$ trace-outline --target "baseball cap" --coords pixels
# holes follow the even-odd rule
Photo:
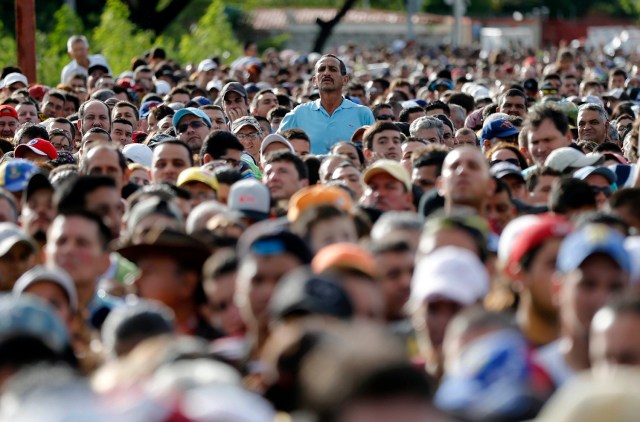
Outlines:
[[[39,172],[39,168],[32,162],[28,160],[18,158],[4,163],[0,164],[0,186],[12,192],[17,192],[25,189],[29,180],[35,173]]]
[[[327,270],[334,269],[356,270],[373,278],[377,278],[379,272],[377,268],[374,256],[364,248],[359,245],[351,243],[335,243],[324,247],[319,250],[314,257],[311,263],[311,267],[315,273],[321,273]]]
[[[41,339],[56,352],[61,353],[69,346],[69,334],[64,324],[55,314],[52,308],[41,300],[37,298],[27,295],[15,296],[11,294],[2,294],[0,297],[0,336],[4,337],[15,333],[32,335]]]
[[[217,192],[218,188],[218,183],[215,174],[209,172],[199,167],[191,167],[182,171],[178,177],[176,184],[176,186],[182,187],[184,185],[190,182],[198,182],[202,183],[206,185]]]
[[[481,136],[482,140],[489,140],[495,138],[503,138],[515,135],[519,133],[519,130],[510,122],[508,120],[499,118],[494,120],[489,123],[484,125],[483,127]]]
[[[37,84],[28,88],[29,96],[38,101],[39,102],[41,102],[43,98],[49,90],[49,87],[43,85]]]
[[[16,72],[14,72],[6,75],[3,81],[3,86],[6,87],[18,82],[22,83],[26,86],[28,86],[28,80],[26,76],[24,74]]]
[[[606,178],[609,184],[613,184],[617,182],[617,177],[615,173],[607,167],[602,167],[586,166],[574,172],[573,177],[579,179],[583,180],[590,176],[595,174],[600,175]]]
[[[142,103],[140,108],[139,111],[139,116],[142,120],[142,118],[146,118],[149,114],[152,108],[158,107],[157,106],[161,103],[158,101],[147,101]]]
[[[0,117],[12,117],[16,119],[17,121],[19,118],[17,112],[12,106],[6,105],[0,105]]]
[[[248,98],[248,95],[246,90],[243,85],[238,82],[230,82],[225,85],[224,86],[221,92],[220,97],[224,100],[225,96],[230,92],[234,92],[246,99]]]
[[[618,188],[627,187],[632,187],[634,179],[633,174],[635,174],[636,164],[617,164],[609,165],[608,168],[614,172],[616,176],[616,184]]]
[[[270,212],[271,201],[269,189],[262,183],[252,178],[239,181],[233,184],[230,189],[227,204],[229,210],[238,212],[243,216],[255,220],[264,220],[269,218]]]
[[[290,254],[298,258],[302,263],[306,265],[310,263],[312,258],[312,254],[304,240],[297,235],[285,229],[279,229],[261,234],[243,245],[244,240],[251,237],[252,233],[247,231],[240,240],[238,249],[241,257],[246,253],[251,253],[257,256],[271,256],[286,253]],[[259,227],[256,231],[263,228]]]
[[[587,224],[587,225],[571,234],[565,238],[561,246],[557,257],[556,266],[558,271],[565,273],[578,269],[587,258],[596,253],[602,253],[607,255],[613,259],[623,271],[630,273],[631,269],[630,257],[624,246],[624,237],[615,230],[603,224]]]
[[[218,66],[216,62],[210,59],[206,59],[201,61],[198,65],[197,70],[199,72],[206,72],[212,70],[217,69]]]
[[[288,148],[290,152],[295,153],[295,150],[291,144],[287,139],[282,136],[278,134],[268,134],[263,140],[260,147],[260,156],[262,157],[266,148],[270,145],[274,143],[279,143],[284,145]]]
[[[211,89],[215,89],[219,91],[222,89],[222,83],[221,81],[216,79],[217,80],[212,80],[207,83],[206,87],[206,91],[210,91]]]
[[[60,268],[49,268],[43,265],[37,265],[32,268],[20,276],[14,285],[13,290],[14,295],[21,295],[30,286],[39,282],[51,282],[59,286],[65,293],[69,302],[71,310],[76,311],[78,307],[78,302],[76,290],[74,283],[69,274],[64,270]]]
[[[127,219],[127,227],[129,232],[132,233],[137,225],[146,217],[157,214],[167,216],[181,222],[183,218],[181,210],[173,202],[167,201],[159,197],[150,197],[139,202],[129,211],[129,215]]]
[[[275,319],[282,319],[290,316],[313,315],[328,315],[343,319],[348,319],[354,314],[351,302],[343,287],[336,281],[324,275],[316,275],[307,267],[292,270],[280,280],[276,286],[269,304],[270,312]]]
[[[517,234],[513,241],[508,257],[506,269],[509,274],[513,276],[516,265],[520,264],[523,257],[529,252],[551,238],[563,238],[573,231],[572,224],[563,216],[549,214],[536,217],[533,221],[528,222],[526,229]]]
[[[173,115],[172,121],[173,127],[177,129],[179,123],[181,119],[187,115],[193,115],[202,119],[208,127],[211,127],[211,123],[210,119],[205,112],[197,108],[191,107],[187,107],[179,110]]]
[[[491,166],[490,171],[491,175],[499,179],[510,175],[515,176],[524,181],[524,177],[522,175],[522,170],[517,166],[511,163],[505,161],[501,161]]]
[[[152,167],[151,166],[153,153],[149,146],[142,144],[137,144],[133,143],[124,146],[122,150],[123,153],[127,159],[132,161],[132,162],[140,164],[148,168]]]
[[[19,227],[16,224],[8,222],[2,222],[0,225],[0,257],[6,255],[10,250],[12,248],[19,243],[28,246],[34,253],[37,249],[31,238]]]
[[[287,215],[288,220],[292,222],[297,220],[304,211],[312,207],[323,205],[330,205],[347,212],[351,213],[353,206],[353,201],[347,192],[342,188],[334,186],[315,185],[304,188],[295,193],[290,199],[289,203],[289,207]]]
[[[551,152],[545,161],[544,165],[556,171],[563,172],[570,168],[580,168],[586,166],[591,166],[599,164],[603,161],[603,155],[596,153],[586,155],[574,148],[570,147],[561,147]]]
[[[360,127],[352,134],[352,135],[350,139],[351,142],[360,142],[362,141],[362,137],[365,131],[371,127],[370,125],[365,125]]]
[[[87,70],[89,75],[96,70],[101,70],[107,74],[111,74],[110,68],[105,58],[99,55],[91,56],[91,62],[92,62]]]
[[[15,158],[23,158],[25,154],[29,150],[41,156],[47,156],[51,160],[52,160],[58,157],[58,153],[54,146],[49,141],[39,138],[34,138],[27,143],[18,145],[15,149]]]
[[[200,107],[207,105],[211,105],[212,103],[210,100],[202,96],[198,96],[194,97],[190,100],[198,104],[199,108]]]
[[[258,121],[252,116],[243,116],[233,121],[232,126],[232,133],[235,134],[241,129],[246,126],[251,126],[257,130],[260,134],[262,131]]]
[[[538,83],[536,79],[531,78],[524,81],[523,84],[525,91],[538,91]]]
[[[467,249],[453,246],[439,248],[421,258],[418,262],[412,278],[411,289],[411,302],[414,306],[418,306],[427,301],[440,298],[450,300],[463,305],[471,305],[482,299],[489,292],[489,278],[486,268],[475,254]]]
[[[410,177],[407,171],[401,163],[393,160],[386,159],[382,159],[375,162],[364,171],[363,178],[364,183],[368,184],[373,177],[379,174],[386,173],[402,183],[403,183],[408,192],[412,190],[412,185]]]
[[[508,223],[500,234],[497,253],[498,255],[498,264],[503,267],[506,267],[515,241],[522,232],[528,229],[529,225],[533,224],[538,221],[539,216],[531,214],[526,214],[515,218]]]
[[[602,98],[612,98],[616,100],[629,100],[630,98],[628,94],[621,88],[615,88],[606,93],[602,95]]]

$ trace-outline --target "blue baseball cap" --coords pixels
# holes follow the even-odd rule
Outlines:
[[[607,255],[613,259],[622,270],[629,273],[631,270],[631,259],[624,247],[624,238],[621,234],[605,225],[601,224],[589,224],[581,229],[567,236],[562,243],[557,258],[556,267],[558,271],[565,273],[578,269],[587,258],[597,253],[602,253]]]
[[[190,100],[195,102],[200,106],[211,105],[212,103],[210,100],[202,96],[197,96],[193,98]]]
[[[142,103],[140,108],[139,111],[139,118],[146,118],[149,114],[152,108],[156,107],[161,103],[158,101],[147,101],[143,103]]]
[[[177,128],[180,120],[187,115],[193,115],[202,119],[207,126],[211,128],[211,123],[210,119],[205,112],[197,108],[192,107],[189,107],[178,110],[174,115],[172,120],[173,128]]]
[[[31,161],[24,159],[16,159],[4,162],[0,166],[0,186],[11,192],[18,192],[24,190],[27,186],[29,181],[32,176],[40,171],[38,167]]]
[[[482,140],[489,140],[495,138],[503,138],[518,134],[519,131],[512,123],[505,119],[497,119],[482,128]]]

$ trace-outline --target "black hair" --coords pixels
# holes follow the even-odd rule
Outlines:
[[[434,100],[436,101],[431,102],[424,107],[424,110],[428,112],[429,111],[434,110],[441,109],[444,111],[445,115],[449,116],[450,114],[450,109],[449,105],[439,100]]]
[[[205,154],[209,154],[214,159],[218,159],[224,155],[228,149],[241,151],[245,150],[243,145],[235,135],[227,131],[215,130],[217,131],[210,132],[206,137],[203,142],[200,153],[200,157],[204,158]]]
[[[194,164],[192,152],[189,146],[184,142],[176,138],[170,138],[168,139],[163,140],[160,142],[156,143],[151,147],[149,147],[153,150],[154,150],[161,146],[166,145],[178,145],[184,147],[188,152],[189,162],[190,166],[193,166]]]
[[[410,114],[417,113],[421,112],[424,113],[425,109],[419,106],[415,106],[413,107],[405,108],[401,111],[399,115],[398,120],[400,122],[408,123],[409,121]]]
[[[292,163],[295,167],[298,173],[299,180],[308,180],[308,175],[307,168],[302,159],[295,154],[287,150],[277,150],[270,154],[266,160],[265,166],[275,162],[284,161]]]
[[[110,230],[99,216],[92,212],[90,212],[84,209],[74,208],[75,209],[58,210],[58,216],[66,218],[73,217],[80,217],[95,223],[98,230],[99,240],[102,247],[105,252],[109,247],[109,243],[112,239],[112,235]]]
[[[582,180],[569,177],[559,179],[554,183],[549,196],[549,209],[553,212],[561,214],[565,214],[571,211],[588,207],[596,209],[596,198],[591,186]]]

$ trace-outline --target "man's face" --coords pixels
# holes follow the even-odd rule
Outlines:
[[[562,239],[558,238],[550,238],[543,243],[535,254],[528,269],[522,273],[522,280],[524,289],[532,308],[536,315],[540,316],[546,320],[556,320],[558,311],[554,305],[552,298],[551,281],[556,265],[556,258],[561,245]]]
[[[395,116],[392,108],[390,108],[384,107],[379,109],[375,118],[376,118],[377,121],[393,121],[395,120]]]
[[[386,317],[388,321],[399,320],[405,318],[404,308],[409,298],[411,290],[411,280],[414,269],[414,256],[410,251],[403,252],[388,252],[377,254],[375,257],[379,267],[383,270],[380,279],[385,298],[386,306]]]
[[[21,103],[16,106],[16,110],[18,114],[19,118],[19,123],[22,124],[27,122],[34,123],[39,123],[36,106],[32,104]]]
[[[73,59],[81,61],[86,60],[89,52],[89,48],[88,47],[84,42],[80,41],[76,41],[76,42],[72,44],[72,51],[70,52],[69,53]]]
[[[346,166],[342,167],[339,167],[334,170],[331,179],[334,180],[339,180],[345,183],[353,192],[356,198],[359,199],[362,195],[364,191],[364,187],[362,183],[361,176],[360,172],[354,167],[350,166]]]
[[[52,203],[53,190],[43,188],[32,193],[29,198],[23,206],[21,212],[21,224],[25,231],[33,238],[39,241],[46,241],[46,234],[55,215]]]
[[[581,141],[591,141],[600,144],[605,142],[609,126],[609,123],[603,119],[597,111],[593,110],[581,110],[578,115],[578,136]]]
[[[279,255],[259,256],[251,256],[242,263],[238,274],[235,300],[245,320],[251,325],[257,325],[264,328],[267,326],[269,318],[268,305],[274,289],[281,278],[288,272],[300,266],[300,261],[291,254],[284,253]]]
[[[111,136],[113,142],[116,142],[123,147],[133,142],[132,137],[133,131],[131,125],[126,124],[122,123],[115,123],[112,125]]]
[[[458,131],[455,136],[456,141],[458,146],[468,145],[473,147],[477,145],[477,140],[476,136],[472,133],[466,133]]]
[[[248,114],[249,107],[246,99],[242,96],[235,92],[231,91],[226,93],[222,103],[223,109],[228,116],[235,115],[229,111],[234,110],[236,115],[237,114],[241,116]]]
[[[620,74],[615,74],[611,79],[609,85],[609,89],[622,88],[624,88],[625,80],[625,76]]]
[[[530,192],[530,196],[528,202],[534,205],[543,204],[547,204],[549,195],[551,191],[552,186],[554,182],[558,177],[549,175],[540,175],[538,179],[537,183],[534,189]]]
[[[113,179],[116,183],[116,188],[119,193],[121,191],[124,180],[124,170],[120,167],[118,154],[114,149],[103,147],[97,147],[88,151],[85,160],[87,161],[86,170],[88,175],[96,175],[107,176]]]
[[[40,280],[25,288],[24,292],[35,296],[43,300],[53,308],[60,319],[62,321],[66,324],[70,324],[73,317],[73,313],[71,309],[69,299],[66,293],[59,284],[50,280]]]
[[[13,139],[14,136],[19,124],[19,121],[13,117],[9,116],[2,116],[0,119],[0,137],[8,139]]]
[[[67,271],[76,285],[94,285],[98,277],[105,272],[109,264],[109,252],[103,248],[99,233],[99,229],[95,222],[80,216],[58,216],[51,225],[47,238],[46,253],[47,263],[56,265]]]
[[[637,328],[640,323],[640,316],[632,311],[615,314],[609,309],[603,309],[597,313],[593,321],[591,332],[591,339],[589,347],[592,367],[600,371],[612,370],[619,365],[630,366],[640,366],[640,333]]]
[[[5,198],[0,198],[0,222],[8,222],[17,223],[17,217],[16,212],[9,202]]]
[[[437,144],[443,143],[437,128],[432,128],[426,129],[424,128],[419,130],[415,133],[415,137],[422,139],[430,143]]]
[[[136,74],[135,84],[141,87],[145,93],[151,91],[154,86],[153,81],[153,75],[151,71],[141,71]]]
[[[272,109],[278,106],[278,102],[277,98],[275,94],[269,92],[265,92],[258,97],[256,103],[255,109],[253,111],[253,115],[261,116],[266,118],[268,112]]]
[[[142,298],[157,301],[164,304],[169,307],[173,308],[181,301],[190,299],[189,288],[185,284],[183,276],[184,272],[180,270],[176,261],[169,256],[165,255],[160,255],[148,254],[137,261],[137,265],[140,271],[139,276],[135,279],[135,284],[138,294]]]
[[[54,129],[59,129],[65,132],[69,139],[73,138],[72,137],[71,128],[70,124],[62,122],[55,122],[55,121],[51,123],[49,127],[49,131],[53,130]]]
[[[82,133],[86,133],[90,129],[94,127],[99,127],[109,132],[110,130],[110,124],[109,109],[106,104],[96,101],[91,101],[86,107],[84,111],[84,118],[80,121]]]
[[[490,196],[486,205],[486,217],[494,226],[498,233],[501,233],[504,228],[516,215],[516,210],[507,192],[503,191]]]
[[[211,131],[218,130],[225,131],[229,131],[224,114],[221,110],[213,109],[206,109],[202,111],[204,111],[210,119],[212,124]]]
[[[404,184],[387,173],[380,173],[370,178],[365,193],[366,201],[372,206],[384,212],[393,210],[400,211],[410,210],[412,207],[412,193],[408,192]]]
[[[411,158],[414,151],[419,150],[426,148],[426,147],[423,143],[419,142],[407,141],[409,142],[405,142],[401,145],[402,155],[401,162],[409,174],[411,174],[413,170],[413,167]]]
[[[447,327],[452,319],[462,310],[464,306],[456,302],[450,300],[444,299],[428,301],[424,306],[424,310],[425,326],[427,330],[429,341],[436,351],[441,351]]]
[[[556,280],[559,291],[559,307],[564,324],[576,335],[587,336],[591,321],[596,312],[613,296],[622,292],[627,286],[629,282],[629,275],[622,270],[607,254],[594,254],[587,258],[578,269],[563,276],[561,280]]]
[[[349,216],[340,216],[322,220],[315,223],[310,232],[309,242],[312,252],[316,253],[321,249],[326,246],[338,243],[357,243],[358,237],[353,219]]]
[[[119,118],[124,119],[130,121],[133,128],[137,128],[138,122],[138,117],[135,112],[131,107],[125,106],[116,106],[112,111],[112,121]]]
[[[472,147],[463,147],[452,150],[446,157],[442,169],[442,174],[437,184],[441,195],[452,205],[457,205],[468,206],[478,208],[486,201],[490,194],[490,177],[487,164],[479,150]]]
[[[371,158],[377,159],[384,158],[399,161],[402,157],[402,151],[401,147],[402,139],[400,132],[393,130],[386,130],[374,135],[373,140],[371,153]]]
[[[340,63],[336,58],[330,57],[324,57],[317,62],[315,68],[315,74],[312,80],[313,84],[318,88],[320,92],[336,92],[340,93],[343,87],[348,81],[348,75],[342,75],[340,69]]]
[[[577,96],[579,95],[579,84],[575,78],[571,78],[565,77],[562,82],[561,89],[560,87],[560,92],[564,97]]]
[[[175,184],[180,173],[182,171],[190,166],[189,152],[182,145],[168,144],[158,146],[153,150],[151,176],[152,182],[155,184],[166,182],[167,183]]]
[[[298,138],[291,138],[290,140],[289,138],[289,142],[293,147],[295,152],[298,156],[303,157],[310,154],[310,144],[307,140]]]
[[[236,272],[234,272],[218,275],[215,279],[210,281],[206,280],[204,284],[204,289],[207,297],[207,301],[212,313],[212,318],[214,326],[218,327],[227,335],[233,336],[236,335],[243,335],[245,330],[245,326],[240,314],[239,310],[234,301],[235,288],[236,282]]]
[[[444,145],[451,149],[455,147],[457,143],[456,139],[454,138],[454,134],[452,130],[449,126],[445,124],[444,127],[443,135],[443,139],[442,140]]]
[[[194,181],[182,185],[183,188],[190,192],[191,196],[191,207],[193,208],[203,202],[216,199],[216,191],[206,184],[201,182]]]
[[[190,96],[188,94],[184,93],[174,93],[171,98],[170,101],[172,103],[178,103],[185,104],[191,100]]]
[[[64,111],[65,101],[57,96],[51,95],[43,104],[41,108],[44,114],[47,118],[51,118],[64,117]]]
[[[0,290],[5,291],[10,291],[17,280],[21,275],[35,265],[35,254],[32,248],[28,246],[25,243],[21,242],[13,245],[6,254],[0,257]]]
[[[286,161],[275,161],[265,166],[264,170],[263,181],[270,190],[272,198],[276,200],[285,199],[289,199],[295,193],[307,185],[307,181],[300,179],[297,169],[293,163]]]
[[[425,193],[436,187],[436,182],[439,175],[437,166],[433,165],[429,165],[427,166],[423,166],[413,169],[412,176],[412,183],[420,186]]]
[[[571,141],[567,134],[561,133],[556,127],[551,119],[549,118],[543,120],[537,128],[531,127],[528,133],[528,144],[529,154],[538,165],[543,165],[549,154],[556,149],[570,145]]]
[[[242,144],[247,152],[253,156],[254,158],[258,158],[260,154],[260,146],[262,140],[258,131],[256,128],[250,125],[246,125],[239,129],[235,134]]]
[[[180,119],[176,128],[180,140],[186,143],[190,148],[192,153],[199,153],[204,140],[211,130],[209,128],[205,123],[202,118],[189,114]]]
[[[94,190],[86,196],[86,209],[101,217],[103,221],[109,228],[113,239],[119,238],[122,217],[124,213],[124,208],[118,191],[114,188],[104,186]]]
[[[586,183],[590,185],[596,194],[596,201],[598,209],[602,211],[606,210],[609,198],[612,192],[610,183],[605,177],[599,174],[593,174],[584,179]]]
[[[500,108],[499,112],[523,118],[525,118],[527,113],[526,100],[524,96],[506,96]]]
[[[368,99],[365,91],[361,89],[350,89],[349,91],[349,95],[358,99],[359,99],[362,105],[368,106]]]

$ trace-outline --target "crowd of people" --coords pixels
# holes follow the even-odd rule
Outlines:
[[[259,55],[255,42],[246,43],[243,56],[228,64],[213,56],[193,65],[177,63],[160,47],[132,60],[131,69],[115,75],[103,55],[91,53],[84,35],[68,39],[69,64],[62,70],[60,84],[52,88],[29,80],[17,66],[2,68],[0,98],[0,420],[24,421],[103,420],[142,421],[519,421],[632,421],[640,411],[639,374],[633,367],[640,365],[640,182],[638,159],[640,73],[628,56],[610,57],[577,45],[540,52],[503,52],[494,55],[401,43],[377,51],[346,45],[327,55],[268,50]]]

